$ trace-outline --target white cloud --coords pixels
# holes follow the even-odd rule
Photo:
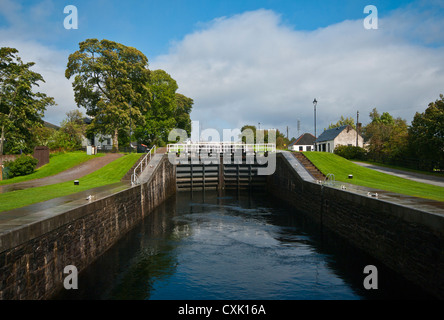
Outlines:
[[[15,48],[19,51],[18,55],[25,63],[30,62],[36,62],[32,70],[42,75],[45,83],[40,82],[39,86],[36,90],[54,98],[57,105],[48,107],[46,111],[44,120],[54,124],[59,125],[62,120],[66,118],[66,112],[77,108],[71,83],[73,81],[65,78],[65,70],[69,53],[63,51],[52,49],[35,42],[25,41],[18,41],[12,40],[8,41],[0,40],[0,47],[10,47]],[[85,109],[80,110],[85,114]]]
[[[410,11],[397,11],[392,16],[379,20],[379,30],[365,30],[362,21],[346,21],[313,31],[297,31],[282,24],[279,15],[272,11],[260,10],[216,19],[200,30],[188,35],[181,41],[173,45],[169,54],[158,57],[151,62],[151,67],[164,69],[177,80],[180,92],[194,99],[195,103],[191,119],[200,121],[202,126],[219,129],[240,127],[245,124],[251,124],[277,128],[284,132],[286,126],[290,126],[290,136],[296,136],[297,119],[301,120],[301,132],[313,132],[313,98],[317,98],[317,134],[332,122],[336,122],[342,115],[356,118],[356,112],[360,110],[360,121],[368,122],[368,113],[375,107],[381,112],[386,111],[410,121],[416,111],[421,112],[444,91],[442,85],[444,81],[444,49],[439,27],[435,27],[436,33],[427,32],[429,38],[436,46],[426,47],[427,42],[420,30],[414,36],[407,31],[413,27],[405,21],[406,14],[413,24],[424,18],[423,14],[415,18]],[[434,21],[443,24],[431,15],[427,23],[433,25]]]
[[[38,83],[41,85],[36,90],[44,93],[54,98],[57,106],[48,107],[45,113],[45,120],[54,124],[59,125],[62,120],[66,118],[66,112],[77,108],[74,98],[71,81],[65,78],[65,70],[68,60],[69,52],[44,45],[38,40],[53,36],[59,31],[54,27],[54,23],[50,18],[52,13],[56,10],[52,1],[48,0],[43,1],[33,6],[27,6],[25,7],[14,1],[8,0],[0,0],[0,17],[3,16],[8,21],[9,25],[0,30],[0,47],[10,47],[15,48],[19,51],[18,55],[25,63],[30,62],[35,62],[32,70],[42,75],[46,83]],[[80,110],[85,113],[85,109]]]

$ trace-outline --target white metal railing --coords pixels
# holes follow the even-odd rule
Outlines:
[[[178,153],[208,153],[212,152],[217,153],[234,153],[239,150],[244,153],[259,152],[276,152],[276,145],[271,143],[263,144],[246,144],[240,143],[218,142],[198,142],[200,143],[195,143],[167,144],[167,152]]]
[[[148,152],[136,167],[133,172],[133,173],[131,176],[131,183],[134,187],[134,185],[139,183],[138,178],[143,171],[151,160],[152,155],[152,151],[154,151],[155,153],[156,148],[155,144]]]

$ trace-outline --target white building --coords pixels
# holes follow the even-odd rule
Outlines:
[[[335,128],[326,130],[316,139],[316,151],[329,152],[333,153],[335,148],[340,145],[351,146],[355,146],[357,145],[362,148],[364,143],[362,136],[358,134],[356,130],[349,125],[346,125]]]
[[[302,135],[297,139],[293,142],[289,144],[288,149],[292,151],[302,151],[300,152],[307,151],[313,151],[314,149],[314,144],[316,139],[315,136],[309,133],[305,133]]]

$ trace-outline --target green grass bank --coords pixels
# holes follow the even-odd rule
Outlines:
[[[74,167],[87,161],[94,158],[103,156],[105,154],[88,155],[84,152],[80,151],[74,152],[61,153],[50,155],[49,163],[39,168],[31,174],[24,176],[15,177],[11,179],[0,181],[0,185],[5,185],[10,184],[43,178],[54,175]]]
[[[444,188],[432,185],[406,179],[383,173],[360,166],[335,154],[324,152],[304,152],[304,154],[325,176],[330,173],[335,175],[335,180],[345,182],[356,185],[393,192],[406,195],[440,201],[444,201]],[[353,174],[353,179],[348,179],[349,174]]]
[[[0,212],[14,209],[26,206],[35,203],[46,201],[55,198],[60,197],[90,189],[107,185],[119,182],[122,178],[140,158],[141,154],[127,154],[122,157],[117,159],[100,169],[79,179],[79,185],[74,185],[73,181],[64,182],[46,186],[8,192],[0,194]]]

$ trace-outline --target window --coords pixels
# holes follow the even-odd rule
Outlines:
[[[299,151],[303,151],[303,146],[299,146]]]
[[[306,151],[311,151],[311,146],[307,146],[306,149]]]

